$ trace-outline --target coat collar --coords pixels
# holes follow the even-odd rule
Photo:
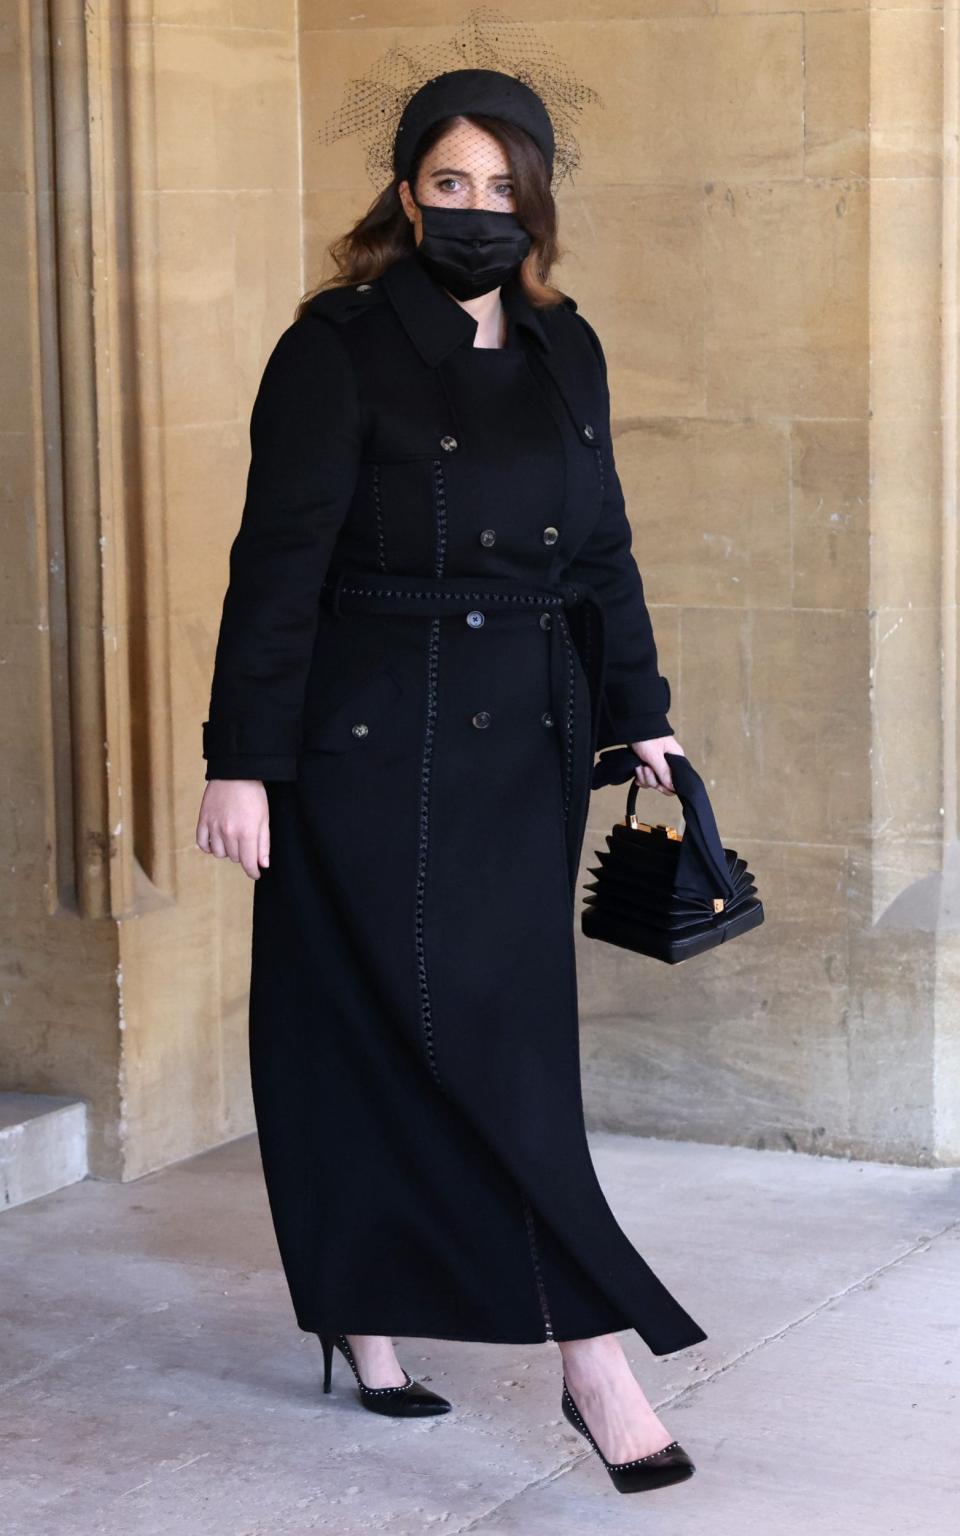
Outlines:
[[[460,344],[472,345],[478,322],[434,278],[411,251],[394,261],[382,274],[380,280],[405,330],[427,364],[435,366]],[[545,352],[552,346],[547,330],[535,307],[528,301],[515,275],[502,285],[501,301],[512,323],[533,335]]]

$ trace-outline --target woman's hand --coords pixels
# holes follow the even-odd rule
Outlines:
[[[669,751],[685,757],[682,747],[673,735],[661,737],[629,743],[631,747],[641,760],[636,766],[635,772],[639,784],[643,787],[655,788],[664,794],[676,794],[669,767],[665,760],[664,753]]]
[[[248,876],[258,880],[261,867],[269,866],[269,809],[265,788],[261,780],[240,780],[212,779],[207,784],[201,803],[196,838],[199,848],[219,858],[228,857],[242,865]]]

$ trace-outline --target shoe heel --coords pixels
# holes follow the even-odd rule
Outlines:
[[[452,1406],[450,1402],[404,1372],[407,1382],[397,1386],[372,1388],[366,1385],[361,1378],[346,1335],[316,1332],[322,1347],[324,1364],[323,1391],[328,1394],[331,1389],[331,1372],[334,1348],[339,1348],[355,1376],[362,1407],[378,1413],[409,1417],[448,1412]]]
[[[331,1390],[331,1379],[334,1343],[334,1335],[322,1334],[317,1335],[322,1346],[324,1367],[323,1384],[323,1391],[328,1394]]]

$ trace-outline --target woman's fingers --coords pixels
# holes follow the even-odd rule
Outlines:
[[[230,858],[233,862],[240,863],[248,874],[254,877],[259,873],[256,857],[257,845],[257,835],[245,835],[232,830],[225,830],[217,821],[212,821],[207,824],[208,828],[208,847],[204,848],[218,858]]]
[[[247,875],[253,879],[259,879],[260,871],[258,860],[258,832],[241,835],[238,840],[238,859]]]
[[[656,787],[665,793],[672,794],[674,788],[671,773],[662,750],[656,753],[655,768],[655,775],[658,782]]]
[[[269,863],[269,822],[268,803],[263,783],[258,780],[210,780],[205,790],[198,822],[197,843],[201,850],[220,858],[228,857],[241,865],[251,879],[259,878],[261,864]]]
[[[659,754],[653,772],[653,787],[663,794],[672,795],[674,791],[672,779],[669,768],[662,754]]]
[[[669,766],[666,760],[666,751],[674,752],[681,756],[685,754],[674,736],[667,736],[633,742],[630,744],[640,760],[637,770],[638,778],[644,787],[657,788],[661,793],[672,795],[676,792]]]

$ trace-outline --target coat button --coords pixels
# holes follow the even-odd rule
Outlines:
[[[550,711],[545,711],[541,716],[541,722],[546,727],[552,727],[554,723],[554,718]]]
[[[547,612],[542,612],[539,618],[540,627],[544,630],[550,630],[552,623],[552,615]]]
[[[548,545],[555,544],[559,536],[558,529],[552,525],[545,527],[542,534],[543,542]]]
[[[480,534],[480,542],[485,547],[491,547],[495,543],[496,535],[495,530],[491,529],[484,529]]]
[[[458,446],[456,438],[450,435],[446,435],[441,438],[440,443],[441,447],[446,451],[454,451]]]
[[[473,715],[472,722],[475,727],[480,729],[488,727],[491,722],[491,714],[487,711],[479,711]]]
[[[361,722],[353,725],[351,729],[353,734],[358,737],[363,737],[367,735],[369,728],[367,724]]]
[[[595,437],[595,428],[590,424],[588,423],[584,425],[583,430],[584,435],[587,439],[592,441]]]
[[[471,627],[478,628],[483,625],[485,621],[485,617],[483,613],[479,611],[470,611],[466,616],[467,624]]]
[[[362,283],[357,286],[357,292],[363,292],[370,291],[372,285],[368,283]]]

